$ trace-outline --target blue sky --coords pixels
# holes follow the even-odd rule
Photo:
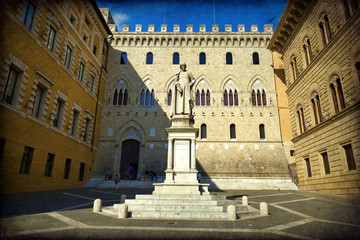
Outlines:
[[[199,25],[206,24],[207,32],[211,32],[211,27],[214,23],[214,5],[215,7],[215,24],[218,24],[220,32],[224,32],[224,24],[231,24],[233,31],[237,31],[237,24],[245,24],[245,30],[249,33],[251,24],[257,24],[260,32],[263,32],[263,24],[272,24],[275,30],[279,19],[286,5],[287,0],[193,0],[153,0],[95,0],[100,8],[109,8],[117,26],[119,31],[122,31],[122,24],[130,24],[130,31],[135,31],[135,24],[143,24],[143,31],[147,31],[148,24],[155,24],[155,31],[160,31],[161,24],[168,24],[168,32],[172,32],[174,24],[180,24],[180,31],[185,33],[187,24],[192,24],[194,32],[198,32]]]

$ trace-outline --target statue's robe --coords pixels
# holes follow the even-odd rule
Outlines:
[[[191,111],[190,101],[193,101],[192,86],[195,82],[195,80],[191,72],[189,71],[180,71],[178,74],[172,89],[171,111],[171,116],[182,114],[188,115],[192,112]],[[182,93],[180,93],[179,89],[182,89]]]

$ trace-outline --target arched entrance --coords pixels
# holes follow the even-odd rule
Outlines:
[[[138,170],[139,164],[139,158],[140,142],[136,140],[132,139],[129,139],[122,142],[121,156],[120,165],[120,178],[123,179],[127,179],[125,178],[132,179],[137,179]],[[131,166],[135,173],[132,177],[130,174],[129,169]]]

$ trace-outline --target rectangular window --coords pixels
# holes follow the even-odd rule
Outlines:
[[[352,148],[351,144],[348,144],[344,146],[343,147],[345,151],[346,161],[347,159],[348,170],[354,170],[356,169],[356,165],[354,157]]]
[[[85,163],[80,163],[79,177],[79,181],[83,181],[85,169]]]
[[[69,179],[70,171],[71,163],[71,159],[68,159],[67,157],[65,164],[64,175],[64,179]]]
[[[62,115],[63,114],[64,102],[60,99],[58,97],[57,102],[55,114],[55,117],[53,121],[53,125],[54,127],[58,127],[58,129],[61,125]]]
[[[330,167],[329,163],[328,156],[327,152],[323,152],[325,153],[321,153],[321,155],[323,159],[325,174],[330,174]]]
[[[55,155],[50,153],[48,153],[48,154],[45,170],[44,176],[50,177],[52,176],[52,172],[54,161]]]
[[[90,92],[93,92],[94,88],[95,81],[95,77],[94,76],[90,76],[90,89],[89,87]]]
[[[230,139],[236,139],[236,135],[235,124],[231,124],[230,127]]]
[[[295,150],[290,150],[290,156],[295,156]]]
[[[36,93],[35,100],[33,108],[33,112],[32,115],[37,118],[41,117],[40,116],[42,105],[44,97],[44,89],[38,85]]]
[[[20,169],[20,173],[25,173],[29,174],[30,172],[30,166],[32,161],[33,153],[34,149],[29,147],[26,147],[25,145],[23,156],[21,165]]]
[[[54,47],[56,32],[56,31],[51,25],[50,27],[49,35],[48,37],[47,44],[47,48],[52,52]]]
[[[65,67],[69,69],[71,61],[72,54],[72,50],[68,45],[66,51],[65,61],[64,63]]]
[[[18,76],[18,72],[11,67],[10,66],[9,73],[5,89],[6,89],[6,91],[4,97],[4,101],[9,104],[14,105],[14,99],[15,91],[17,83]]]
[[[79,71],[78,80],[81,82],[83,82],[84,72],[85,65],[81,62],[80,64]]]
[[[305,160],[307,171],[307,175],[308,177],[312,177],[311,169],[310,160],[309,158],[308,158],[303,159]]]
[[[77,126],[79,113],[77,110],[74,110],[73,113],[72,126],[71,131],[71,135],[74,135],[72,136],[76,135],[77,130]]]
[[[31,29],[33,21],[35,10],[35,6],[29,1],[27,1],[24,12],[22,20],[23,24],[29,29]]]
[[[83,140],[84,141],[86,142],[87,141],[89,137],[90,125],[91,121],[90,119],[86,119],[85,122],[85,126]]]

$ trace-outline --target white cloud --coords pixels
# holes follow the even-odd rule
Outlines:
[[[126,21],[129,19],[129,16],[125,14],[120,12],[117,12],[113,14],[113,18],[117,26],[119,27],[123,24],[127,22]]]

